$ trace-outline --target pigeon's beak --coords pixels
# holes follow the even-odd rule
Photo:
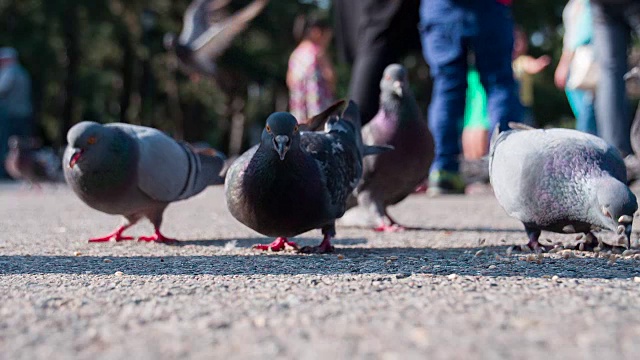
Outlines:
[[[284,160],[286,154],[290,147],[290,139],[288,136],[284,135],[277,135],[274,139],[274,147],[278,154],[279,154],[280,160]]]
[[[631,248],[631,240],[630,242],[631,237],[633,217],[629,215],[622,215],[618,220],[618,233],[620,236],[623,232],[624,233],[626,244],[626,248],[629,249]]]
[[[400,81],[394,81],[393,84],[392,83],[394,93],[399,97],[402,97],[403,95],[403,83]]]
[[[71,157],[70,161],[69,162],[69,167],[72,168],[74,167],[77,162],[78,162],[84,151],[85,150],[80,149],[76,149]]]

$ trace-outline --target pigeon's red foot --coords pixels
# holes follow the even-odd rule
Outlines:
[[[138,238],[138,241],[152,242],[165,243],[174,243],[179,242],[175,239],[166,237],[162,234],[161,234],[159,230],[156,230],[154,234],[150,236],[142,236]]]
[[[428,187],[426,183],[419,185],[414,191],[414,193],[426,193],[428,189]]]
[[[121,234],[125,231],[124,230],[128,228],[127,226],[121,226],[113,232],[103,237],[100,237],[89,239],[88,242],[108,242],[112,240],[114,240],[118,242],[120,241],[127,240],[134,240],[134,238],[130,236],[124,236]]]
[[[265,251],[271,250],[272,251],[280,251],[285,250],[288,246],[294,249],[298,249],[298,245],[294,242],[288,241],[288,239],[284,237],[277,237],[272,243],[268,244],[257,244],[252,247],[255,249]]]
[[[398,224],[394,224],[396,223],[388,225],[384,224],[374,228],[374,231],[379,232],[401,232],[406,230],[407,229],[403,226]]]
[[[306,246],[301,249],[300,248],[300,252],[305,253],[318,253],[322,254],[326,253],[330,253],[334,251],[334,247],[331,243],[331,236],[325,235],[320,245],[316,246]]]

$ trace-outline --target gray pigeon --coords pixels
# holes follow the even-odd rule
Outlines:
[[[260,13],[267,4],[269,0],[255,0],[250,4],[232,15],[227,16],[223,10],[229,1],[225,0],[193,0],[184,14],[182,31],[177,40],[175,34],[168,33],[164,38],[165,47],[169,50],[174,50],[183,67],[187,70],[206,75],[215,75],[216,69],[215,60],[228,48],[235,37],[245,29],[249,22]]]
[[[10,137],[8,141],[9,150],[4,164],[7,172],[13,179],[26,181],[33,187],[40,188],[40,183],[62,181],[62,170],[60,167],[60,159],[51,148],[42,148],[40,140],[36,138],[16,136],[15,135]]]
[[[172,242],[176,240],[165,237],[160,231],[164,210],[172,202],[189,198],[203,191],[208,186],[224,182],[219,175],[224,159],[196,152],[190,145],[178,142],[156,129],[120,123],[113,123],[105,125],[86,121],[77,124],[70,129],[67,135],[68,145],[64,154],[63,167],[66,180],[81,200],[91,207],[105,213],[122,215],[127,220],[112,233],[89,241],[94,242],[129,240],[134,238],[121,235],[125,230],[144,217],[150,220],[154,226],[154,235],[138,238],[141,241]]]
[[[227,174],[225,185],[227,205],[232,215],[240,222],[263,235],[278,237],[270,245],[257,245],[256,249],[279,251],[287,246],[298,247],[287,238],[321,227],[324,238],[319,246],[306,248],[302,252],[332,252],[331,238],[335,235],[335,220],[343,215],[347,198],[358,183],[362,174],[362,155],[388,150],[381,147],[364,147],[361,140],[359,112],[355,103],[350,102],[341,117],[332,117],[327,120],[323,132],[302,132],[296,120],[290,113],[278,112],[268,116],[261,138],[261,143],[248,150],[233,163]]]
[[[400,202],[413,192],[428,176],[431,163],[434,157],[434,145],[427,121],[422,115],[414,96],[410,88],[406,69],[400,64],[392,64],[386,67],[380,82],[380,109],[373,119],[362,128],[363,142],[368,145],[378,145],[387,144],[394,147],[394,151],[368,157],[364,159],[362,180],[355,190],[356,197],[350,198],[349,207],[359,204],[359,208],[351,209],[340,224],[347,225],[373,226],[375,231],[395,231],[404,229],[387,214],[386,207]]]
[[[595,229],[607,229],[617,232],[629,248],[633,216],[638,207],[636,197],[626,185],[626,171],[624,163],[618,150],[600,138],[583,132],[567,129],[524,129],[516,124],[510,124],[514,129],[493,136],[490,153],[490,179],[497,200],[509,215],[519,220],[523,223],[529,238],[528,247],[537,251],[544,247],[537,242],[542,230],[563,233],[585,233],[591,243],[596,237],[590,232]]]

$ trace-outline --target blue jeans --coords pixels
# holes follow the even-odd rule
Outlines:
[[[601,4],[597,2],[591,2],[594,24],[594,43],[600,69],[600,77],[596,92],[595,107],[598,133],[605,140],[619,149],[624,157],[631,152],[630,137],[631,118],[630,105],[626,93],[626,89],[623,77],[627,69],[627,49],[631,39],[631,30],[640,35],[640,1],[629,1],[628,3],[618,4]]]
[[[576,129],[588,133],[595,135],[598,135],[594,107],[594,99],[593,92],[576,89],[564,88],[570,105],[576,119]]]
[[[429,125],[435,141],[435,158],[431,170],[458,171],[460,150],[461,125],[464,115],[467,80],[468,57],[470,49],[475,55],[475,63],[487,95],[488,113],[492,129],[499,125],[501,131],[508,129],[508,121],[520,121],[522,111],[512,70],[513,29],[513,21],[510,7],[499,4],[494,0],[422,0],[420,12],[421,22],[420,27],[424,56],[430,67],[434,83],[431,103],[429,110]]]

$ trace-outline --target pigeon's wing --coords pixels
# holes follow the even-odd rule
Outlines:
[[[311,118],[306,120],[304,123],[300,124],[300,131],[318,131],[322,129],[329,118],[332,116],[338,115],[342,112],[345,105],[345,100],[338,100],[333,104],[319,114],[316,115]]]
[[[236,36],[246,28],[249,22],[261,12],[268,2],[268,0],[254,0],[252,3],[230,16],[220,21],[210,22],[206,30],[189,43],[190,48],[197,53],[194,55],[199,58],[211,60],[221,55],[223,51],[227,49]]]
[[[180,143],[158,130],[152,128],[123,124],[113,124],[107,126],[117,126],[136,139],[139,153],[137,169],[137,180],[139,189],[153,199],[160,201],[169,202],[188,198],[200,192],[207,186],[219,182],[219,173],[223,165],[223,159],[196,153],[189,145]]]
[[[306,153],[313,157],[323,175],[322,179],[332,206],[335,210],[336,218],[343,215],[347,199],[359,181],[362,173],[362,166],[358,151],[354,144],[346,139],[342,138],[341,134],[336,134],[317,132],[305,132],[301,134],[301,146]]]
[[[194,0],[189,5],[183,17],[183,27],[178,40],[179,43],[193,49],[193,42],[209,29],[209,7],[211,0]]]

